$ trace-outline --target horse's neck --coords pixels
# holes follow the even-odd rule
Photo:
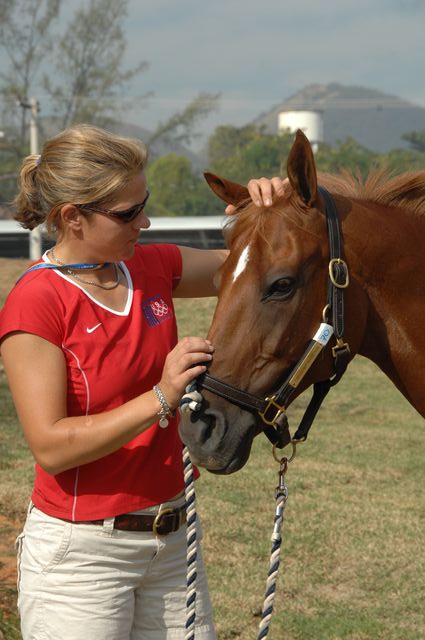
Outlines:
[[[425,266],[425,219],[395,210],[386,210],[376,207],[359,216],[359,232],[356,236],[353,223],[347,224],[347,256],[352,274],[366,294],[368,308],[366,329],[359,353],[374,361],[421,414],[425,416],[425,333],[423,329],[423,320],[425,308],[425,283],[423,275]]]

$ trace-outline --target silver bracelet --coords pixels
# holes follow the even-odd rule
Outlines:
[[[161,405],[161,409],[158,413],[159,418],[159,425],[161,428],[165,428],[169,425],[168,417],[174,417],[175,413],[169,406],[159,386],[160,385],[154,385],[153,390],[155,394]]]

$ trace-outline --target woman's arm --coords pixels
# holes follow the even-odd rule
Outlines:
[[[182,258],[182,275],[179,283],[173,292],[173,297],[179,298],[192,297],[196,298],[200,297],[217,296],[217,290],[214,284],[214,276],[225,260],[228,254],[228,250],[212,250],[198,249],[181,246],[179,247]]]
[[[95,415],[67,417],[66,397],[67,391],[65,360],[61,349],[41,337],[21,332],[8,334],[2,343],[2,355],[14,403],[28,444],[36,461],[50,474],[56,474],[71,468],[94,461],[115,451],[151,426],[157,419],[161,406],[153,391],[146,392],[115,409]],[[198,364],[211,359],[212,346],[202,338],[184,338],[167,356],[161,380],[159,385],[170,407],[175,409],[189,382],[205,371],[206,366]]]
[[[228,250],[205,250],[186,247],[179,247],[182,255],[182,276],[180,282],[173,292],[173,296],[177,298],[217,296],[217,291],[213,281],[216,273],[225,260],[228,254]],[[286,180],[275,177],[271,179],[263,178],[250,180],[247,186],[250,195],[256,206],[271,206],[274,199],[284,195],[284,191]],[[227,205],[226,214],[231,214],[236,208],[232,205]]]

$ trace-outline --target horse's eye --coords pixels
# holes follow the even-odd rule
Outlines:
[[[271,299],[279,299],[283,300],[289,298],[293,293],[295,289],[295,278],[286,277],[285,278],[281,278],[273,282],[268,288],[263,298],[264,302]]]

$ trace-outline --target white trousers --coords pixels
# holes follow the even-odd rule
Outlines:
[[[184,524],[177,532],[157,537],[151,533],[121,531],[113,529],[113,518],[105,520],[103,526],[70,523],[48,516],[31,505],[23,532],[17,539],[18,561],[18,602],[23,640],[183,640],[185,636],[186,562],[186,528]],[[202,554],[198,548],[197,563],[197,585],[195,638],[201,640],[216,640]],[[163,505],[172,508],[183,504],[180,499]],[[137,513],[152,513],[159,509],[153,508]],[[202,532],[198,525],[199,540]]]

